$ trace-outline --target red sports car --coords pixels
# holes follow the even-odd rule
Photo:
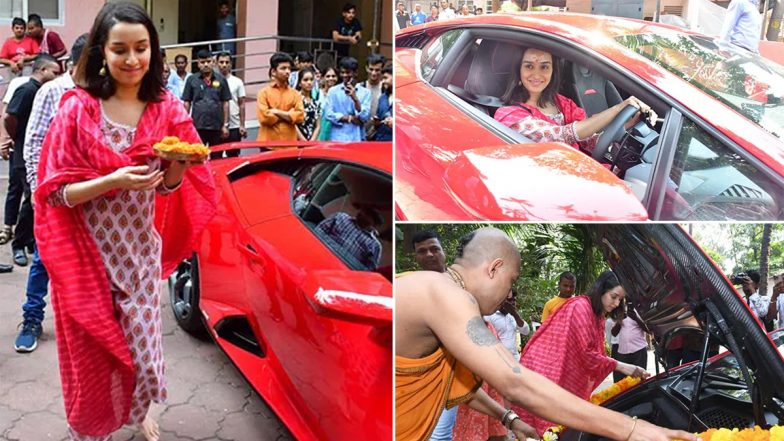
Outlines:
[[[179,326],[192,333],[207,331],[298,440],[391,439],[392,293],[392,148],[391,143],[301,144],[300,148],[274,150],[212,162],[219,198],[218,212],[204,233],[197,253],[179,267],[169,281],[172,308]],[[233,144],[221,149],[254,148],[258,143]]]
[[[730,220],[784,220],[784,68],[755,54],[722,48],[714,39],[674,27],[638,20],[565,13],[531,13],[527,14],[496,14],[438,22],[407,28],[396,35],[396,217],[411,220]],[[635,112],[622,112],[605,130],[591,156],[561,143],[536,143],[493,119],[496,109],[509,104],[501,99],[511,85],[525,48],[545,50],[561,59],[561,92],[593,116],[633,94],[664,117],[651,126],[641,122],[627,131],[622,126]]]

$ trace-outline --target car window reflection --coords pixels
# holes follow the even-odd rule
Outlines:
[[[351,269],[378,272],[391,279],[392,269],[392,227],[391,178],[353,165],[330,162],[307,164],[297,173],[292,203],[295,212],[315,235],[340,259]]]

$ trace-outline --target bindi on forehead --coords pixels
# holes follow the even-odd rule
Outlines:
[[[529,57],[527,56],[523,59],[523,63],[548,65],[553,63],[549,57],[545,56],[535,55],[537,56],[533,56]]]

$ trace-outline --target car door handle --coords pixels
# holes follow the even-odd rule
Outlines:
[[[248,256],[255,259],[259,259],[261,257],[260,256],[253,246],[250,244],[245,244],[244,246],[240,247],[240,251],[242,252]]]

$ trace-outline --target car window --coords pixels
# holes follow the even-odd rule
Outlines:
[[[685,119],[678,141],[677,148],[666,191],[662,215],[662,219],[675,220],[774,220],[782,218],[782,209],[780,205],[784,192],[780,186],[776,184],[753,165],[690,120]]]
[[[444,57],[453,46],[463,31],[459,29],[455,29],[446,32],[438,36],[423,49],[420,61],[421,76],[428,82],[432,80],[434,74]]]
[[[391,245],[392,227],[391,178],[361,167],[337,162],[318,162],[305,165],[295,174],[295,186],[292,195],[292,203],[294,212],[320,240],[329,249],[351,269],[380,272],[386,276],[387,270],[391,273]]]

